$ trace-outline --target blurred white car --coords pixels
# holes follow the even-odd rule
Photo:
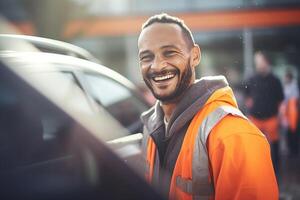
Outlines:
[[[34,36],[23,35],[11,34],[0,34],[0,50],[3,51],[27,52],[30,51],[38,51],[42,52],[59,54],[63,55],[67,55],[87,60],[94,62],[100,63],[101,62],[90,53],[86,50],[75,45],[60,41],[47,38],[38,37]],[[16,45],[10,45],[14,43]]]
[[[0,62],[0,199],[123,199],[162,199],[134,170],[124,163],[131,159],[137,161],[139,157],[139,145],[141,138],[141,134],[128,136],[128,130],[122,127],[122,123],[128,123],[129,127],[135,127],[134,116],[141,110],[134,110],[130,113],[126,113],[132,98],[131,84],[120,75],[108,69],[87,61],[67,56],[44,53],[1,53]],[[127,119],[115,120],[114,110],[122,113]],[[134,103],[139,109],[146,105]]]
[[[69,81],[77,84],[86,95],[86,99],[83,99],[80,105],[85,106],[89,106],[97,113],[97,106],[90,105],[92,100],[103,107],[125,127],[127,128],[129,133],[133,133],[142,132],[142,126],[139,115],[150,107],[140,92],[128,79],[114,71],[97,63],[87,60],[96,60],[90,53],[83,49],[67,43],[49,39],[30,36],[0,34],[0,54],[4,57],[9,58],[13,63],[17,60],[19,68],[27,68],[35,71],[35,76],[42,76],[51,78],[55,74],[60,73],[69,79]],[[68,85],[63,85],[58,89],[62,93],[68,93]],[[46,65],[52,65],[46,69]],[[71,54],[72,56],[67,56]]]

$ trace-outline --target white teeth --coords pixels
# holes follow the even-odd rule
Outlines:
[[[174,77],[176,75],[172,74],[167,75],[163,76],[154,77],[154,81],[163,81]]]

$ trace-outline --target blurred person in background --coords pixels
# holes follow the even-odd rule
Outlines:
[[[195,67],[200,63],[201,55],[199,46],[195,43],[191,32],[181,19],[165,14],[151,16],[144,24],[138,39],[139,58],[142,75],[145,82],[157,100],[156,104],[142,115],[142,120],[144,124],[144,134],[142,146],[145,159],[145,177],[148,182],[161,190],[164,195],[170,199],[185,200],[194,198],[205,199],[278,199],[278,188],[270,154],[270,147],[265,137],[238,109],[235,97],[224,76],[204,77],[197,81],[195,75]]]
[[[276,172],[278,171],[279,163],[279,114],[279,109],[280,105],[283,100],[284,96],[282,86],[280,80],[272,73],[270,60],[266,52],[261,51],[257,51],[254,56],[254,59],[256,72],[250,79],[246,81],[245,86],[246,100],[245,104],[249,111],[249,118],[266,136],[271,146],[271,151],[273,163]]]
[[[292,72],[291,71],[287,71],[285,75],[284,86],[284,97],[285,95],[284,101],[282,105],[282,123],[287,132],[287,133],[289,152],[291,156],[297,156],[298,154],[299,133],[298,132],[299,109],[298,108],[299,90],[296,79],[294,77]]]

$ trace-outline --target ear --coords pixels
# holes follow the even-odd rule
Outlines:
[[[200,62],[201,58],[201,52],[200,47],[196,44],[192,47],[191,54],[191,65],[192,67],[196,67]]]

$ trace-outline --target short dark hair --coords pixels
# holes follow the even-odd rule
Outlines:
[[[187,41],[189,47],[193,47],[195,43],[194,40],[193,36],[190,30],[186,25],[182,19],[180,19],[177,17],[172,16],[165,13],[161,13],[161,14],[154,15],[147,19],[147,20],[142,26],[142,30],[146,28],[155,23],[168,23],[177,24],[182,30],[182,32],[186,41]]]

